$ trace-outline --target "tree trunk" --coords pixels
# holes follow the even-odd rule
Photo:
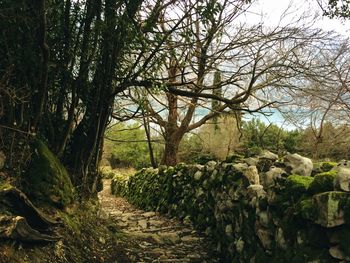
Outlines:
[[[97,170],[98,160],[104,132],[110,115],[114,100],[114,95],[116,91],[113,83],[115,74],[116,67],[122,55],[122,52],[125,45],[125,37],[127,33],[127,28],[124,24],[117,27],[117,13],[115,12],[116,0],[107,0],[104,5],[105,25],[102,35],[100,58],[92,82],[91,89],[85,94],[87,107],[83,119],[79,124],[76,130],[74,131],[66,161],[73,175],[73,182],[78,189],[82,197],[89,197],[95,194],[96,184],[98,175]],[[123,15],[124,19],[126,19],[134,17],[142,1],[133,1],[133,5],[129,6]]]
[[[176,132],[172,133],[165,137],[165,147],[161,163],[163,165],[171,166],[175,166],[178,162],[178,153],[180,142],[184,135],[185,134],[181,132],[181,133],[177,130]]]
[[[46,11],[45,0],[41,0],[38,5],[40,20],[38,31],[38,39],[40,46],[42,54],[42,65],[40,81],[40,85],[38,93],[34,95],[35,99],[34,99],[32,104],[36,106],[35,111],[35,115],[33,116],[32,127],[32,131],[36,131],[44,109],[45,105],[47,90],[47,86],[49,63],[49,47],[46,42],[47,30]]]
[[[157,163],[155,159],[152,145],[151,140],[150,127],[148,118],[148,116],[146,121],[146,119],[144,111],[142,111],[143,115],[143,122],[147,139],[147,142],[149,151],[150,161],[153,168],[157,168]]]
[[[89,110],[89,112],[85,114],[83,119],[73,134],[71,147],[66,162],[68,165],[69,169],[73,176],[72,180],[74,185],[80,190],[82,196],[89,196],[94,194],[94,182],[96,181],[97,171],[97,167],[100,149],[104,131],[110,115],[111,101],[108,103],[100,103],[97,110]]]

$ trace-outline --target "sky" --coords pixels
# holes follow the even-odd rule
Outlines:
[[[256,0],[243,16],[246,22],[253,24],[263,21],[265,25],[273,27],[279,24],[284,25],[291,23],[291,21],[295,21],[303,15],[307,16],[306,20],[310,22],[314,19],[317,19],[312,23],[312,27],[321,29],[325,31],[333,31],[345,37],[350,37],[350,20],[338,19],[337,18],[331,19],[322,15],[322,11],[316,0]],[[257,114],[252,115],[246,114],[244,119],[248,120],[257,117],[266,123],[270,123],[270,122],[289,130],[295,129],[296,127],[286,122],[278,111],[276,111],[268,116]],[[284,13],[287,14],[281,22],[281,18]]]
[[[322,29],[326,31],[335,31],[340,34],[347,36],[350,36],[350,20],[338,19],[331,19],[327,17],[322,16],[322,11],[316,0],[256,0],[252,5],[245,14],[246,19],[252,23],[257,22],[256,23],[262,20],[268,25],[278,25],[280,18],[284,12],[287,12],[288,14],[282,22],[283,23],[287,24],[291,21],[295,20],[304,14],[309,16],[309,21],[311,21],[313,17],[319,15],[314,26]]]

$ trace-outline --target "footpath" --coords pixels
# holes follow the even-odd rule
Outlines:
[[[105,178],[104,183],[104,189],[99,193],[99,197],[103,214],[115,222],[119,229],[118,246],[122,247],[125,252],[127,259],[122,260],[134,263],[141,262],[179,262],[184,263],[188,262],[195,263],[210,263],[221,262],[215,258],[213,246],[205,236],[200,234],[189,225],[185,225],[178,220],[166,217],[155,212],[147,212],[138,209],[131,205],[128,201],[121,197],[117,197],[111,194],[111,180]]]

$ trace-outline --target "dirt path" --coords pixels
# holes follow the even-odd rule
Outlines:
[[[182,262],[180,263],[193,262],[220,262],[212,256],[213,249],[206,238],[200,235],[192,228],[179,223],[177,220],[167,218],[155,212],[146,212],[138,209],[127,202],[124,198],[116,197],[111,194],[111,180],[104,180],[104,189],[99,195],[100,200],[103,212],[113,220],[118,226],[122,233],[120,236],[120,245],[124,250],[129,262]]]

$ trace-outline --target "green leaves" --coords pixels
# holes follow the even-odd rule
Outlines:
[[[208,1],[199,1],[199,4],[198,11],[201,17],[202,22],[206,25],[207,24],[209,24],[209,22],[213,22],[216,16],[222,11],[223,7],[219,2],[219,1],[214,0],[210,0]]]
[[[292,131],[288,131],[281,128],[274,124],[268,125],[258,119],[253,119],[243,123],[242,131],[244,138],[244,145],[247,150],[252,149],[259,148],[271,150],[277,152],[285,150],[291,152],[295,152],[299,141],[300,133],[296,130]]]
[[[145,131],[136,123],[127,125],[123,123],[118,123],[107,131],[105,138],[105,158],[109,159],[112,166],[121,167],[129,166],[137,168],[147,167],[150,166],[149,153],[147,144],[146,140]]]

